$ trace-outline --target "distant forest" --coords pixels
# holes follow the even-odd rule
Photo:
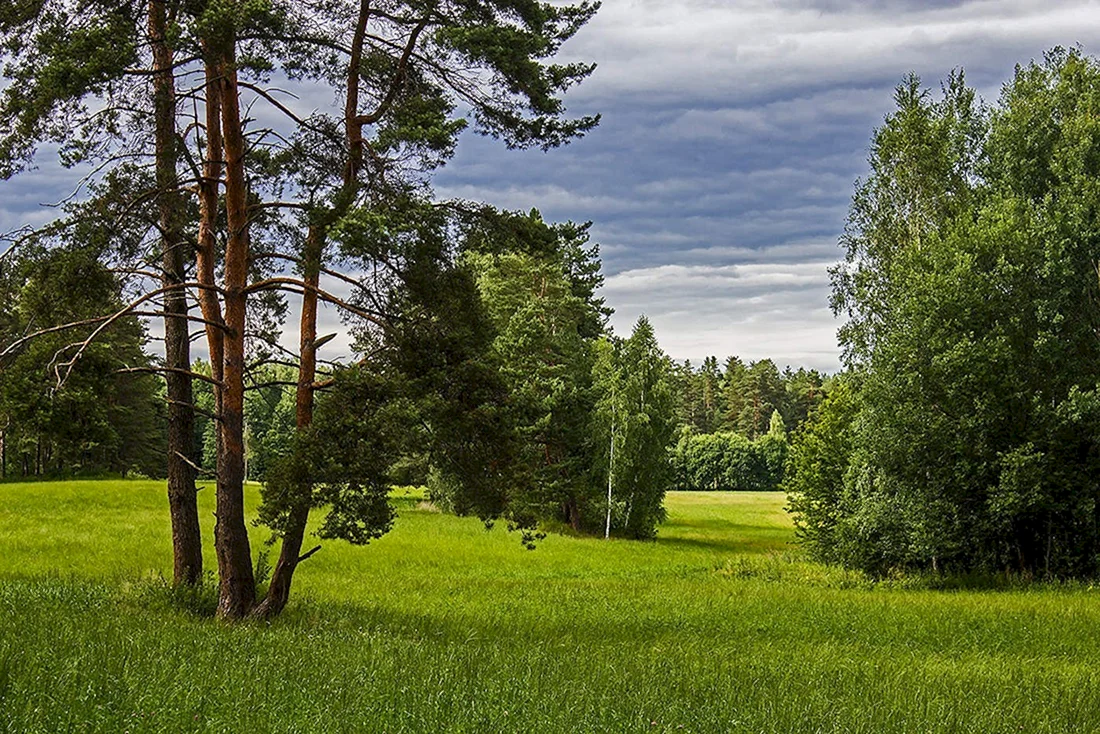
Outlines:
[[[672,373],[677,397],[676,415],[679,426],[678,439],[671,452],[674,476],[673,488],[687,490],[777,490],[783,481],[789,434],[797,433],[827,394],[833,379],[815,370],[787,368],[781,372],[771,358],[747,363],[737,357],[729,357],[721,368],[716,357],[708,357],[696,368],[689,360],[675,365]]]
[[[50,355],[69,341],[60,337],[39,339],[18,355],[12,355],[0,377],[0,475],[7,478],[122,475],[163,477],[168,425],[163,382],[149,372],[157,362],[142,349],[149,336],[136,318],[102,335],[100,343],[78,363],[62,391],[51,383]],[[701,363],[664,361],[675,431],[669,450],[674,474],[670,489],[778,489],[787,435],[796,433],[828,393],[835,378],[805,368],[780,370],[771,358],[748,362],[732,356],[721,363],[711,356]],[[56,253],[21,259],[5,280],[11,292],[12,314],[31,314],[39,324],[68,321],[99,308],[101,299],[118,301],[108,280],[86,295],[95,265],[70,254]],[[255,371],[245,407],[248,479],[263,482],[271,465],[289,452],[295,431],[294,369],[270,364]],[[212,384],[196,379],[195,463],[210,475],[216,466],[216,448]],[[395,484],[424,484],[429,481],[430,463],[415,452],[407,452],[391,467]],[[47,279],[57,279],[54,292],[47,305],[39,298]],[[210,375],[210,364],[200,360],[193,365],[195,373]]]

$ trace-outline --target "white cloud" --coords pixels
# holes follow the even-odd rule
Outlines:
[[[648,95],[663,102],[688,96],[753,99],[774,98],[777,91],[881,79],[884,73],[891,78],[908,69],[940,68],[945,58],[955,57],[951,64],[1002,63],[1023,51],[1031,53],[1050,44],[1100,41],[1100,30],[1085,19],[1097,14],[1097,5],[1089,0],[1038,2],[1019,0],[968,2],[945,7],[934,3],[832,3],[824,8],[813,3],[739,2],[708,2],[704,0],[609,0],[593,22],[568,48],[571,54],[602,63],[594,81],[577,91],[576,98],[596,102],[606,94]]]
[[[602,293],[617,310],[612,322],[618,334],[627,334],[638,317],[644,313],[651,319],[663,348],[676,359],[697,362],[710,355],[721,357],[737,355],[747,359],[773,358],[779,365],[803,365],[825,370],[835,370],[840,366],[835,334],[838,324],[828,307],[829,279],[827,262],[801,263],[761,263],[721,266],[660,266],[626,271],[608,278]]]

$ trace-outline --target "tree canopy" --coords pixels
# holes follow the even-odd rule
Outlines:
[[[442,368],[451,369],[453,409],[436,415],[469,419],[479,413],[476,362],[482,323],[469,274],[459,266],[455,211],[477,207],[434,202],[428,185],[430,173],[449,159],[469,116],[477,130],[514,147],[555,148],[591,130],[598,116],[568,116],[560,95],[593,72],[592,64],[554,62],[561,46],[592,17],[599,5],[485,0],[420,3],[219,1],[104,3],[91,1],[9,4],[0,19],[8,85],[0,99],[0,175],[13,176],[32,163],[42,143],[60,143],[63,164],[96,166],[109,177],[129,164],[146,182],[125,202],[126,210],[154,211],[155,230],[127,259],[132,301],[94,330],[97,337],[143,303],[155,304],[168,332],[164,365],[171,411],[191,404],[191,379],[213,384],[214,466],[218,512],[215,533],[222,617],[277,615],[286,602],[311,507],[330,506],[328,533],[362,543],[380,523],[370,491],[376,467],[359,466],[354,452],[344,459],[366,473],[363,483],[339,469],[330,450],[318,459],[317,476],[273,468],[262,514],[283,540],[266,599],[258,603],[244,505],[246,395],[268,362],[288,361],[296,371],[295,426],[298,455],[325,426],[313,427],[316,395],[329,389],[363,397],[365,410],[396,381],[382,378],[396,370],[401,386],[443,386]],[[337,304],[390,363],[368,352],[351,379],[325,373],[317,352],[329,338],[316,332],[318,303]],[[338,99],[331,108],[300,115],[272,82],[329,87]],[[169,465],[193,466],[189,417],[179,413],[170,422]],[[299,349],[289,350],[277,340],[287,292],[301,297]],[[194,489],[188,469],[168,488],[174,521],[194,512]],[[186,323],[202,323],[210,356],[209,374],[191,370]],[[407,371],[415,333],[438,348],[422,368]],[[477,473],[462,443],[452,442],[448,466],[466,466],[468,482]],[[331,282],[353,291],[348,299],[334,295]],[[265,125],[251,115],[254,106],[266,108]],[[181,578],[194,579],[202,553]],[[317,417],[343,421],[318,406]],[[190,312],[187,298],[198,304],[201,317]],[[365,431],[375,418],[361,413]]]
[[[959,72],[949,77],[937,99],[913,77],[897,88],[896,110],[872,138],[871,175],[856,188],[844,242],[848,260],[834,272],[834,306],[850,319],[840,335],[851,374],[848,388],[822,406],[814,425],[795,441],[790,489],[802,534],[818,556],[879,572],[892,568],[998,570],[1065,575],[1094,573],[1098,562],[1100,490],[1100,423],[1100,309],[1097,147],[1100,64],[1077,51],[1054,50],[1043,61],[1019,68],[995,105],[982,106]]]

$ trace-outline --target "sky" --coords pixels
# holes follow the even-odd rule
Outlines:
[[[624,335],[643,312],[652,320],[662,346],[672,357],[698,362],[708,355],[774,359],[778,365],[835,371],[840,365],[835,333],[839,325],[829,308],[829,267],[843,255],[838,243],[855,181],[865,172],[870,134],[892,107],[892,90],[908,72],[918,73],[931,88],[958,66],[986,100],[992,103],[1017,64],[1040,58],[1049,47],[1080,45],[1087,53],[1100,53],[1100,0],[605,0],[599,14],[562,50],[565,59],[597,62],[595,75],[566,96],[570,113],[601,113],[603,123],[583,139],[555,151],[510,151],[491,139],[465,133],[455,159],[434,179],[437,196],[481,200],[509,210],[538,208],[549,221],[593,221],[593,240],[600,243],[606,281],[601,293],[615,310],[611,325]],[[0,231],[52,217],[40,204],[64,197],[69,174],[46,166],[0,186]]]
[[[584,139],[550,153],[508,151],[490,141],[469,135],[452,165],[437,179],[437,193],[483,200],[515,209],[539,208],[549,220],[593,221],[593,239],[601,244],[606,284],[602,293],[616,312],[612,322],[618,333],[627,333],[640,313],[649,317],[665,350],[678,359],[736,355],[748,359],[773,358],[778,364],[838,370],[837,321],[830,310],[828,268],[843,255],[838,245],[855,180],[865,173],[870,135],[891,109],[893,88],[911,71],[935,88],[953,68],[960,67],[986,100],[993,102],[1017,64],[1040,58],[1053,45],[1081,45],[1086,52],[1100,52],[1100,2],[904,0],[606,0],[596,18],[564,49],[571,58],[594,60],[599,66],[593,77],[566,97],[571,111],[602,113],[602,125]]]

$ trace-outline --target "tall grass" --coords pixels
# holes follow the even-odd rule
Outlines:
[[[806,562],[797,552],[780,494],[670,494],[669,521],[654,544],[551,536],[530,552],[503,530],[430,511],[415,492],[395,495],[401,517],[391,534],[364,549],[332,542],[301,568],[296,597],[285,616],[271,625],[226,626],[195,613],[210,601],[201,595],[174,600],[159,579],[170,567],[163,485],[149,482],[90,482],[0,486],[0,731],[572,732],[1100,732],[1100,598],[1087,586],[947,591],[868,582],[860,577]],[[204,496],[203,519],[211,521],[210,497]]]

